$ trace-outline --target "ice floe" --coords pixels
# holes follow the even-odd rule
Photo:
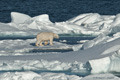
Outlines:
[[[21,13],[16,12],[12,12],[11,17],[12,19],[10,23],[0,23],[0,39],[1,37],[0,46],[0,70],[3,71],[23,71],[27,70],[29,72],[2,72],[0,73],[1,79],[8,80],[6,79],[24,80],[28,79],[33,80],[54,80],[52,79],[59,80],[87,80],[91,79],[95,80],[104,79],[108,79],[118,80],[118,77],[115,76],[111,74],[104,74],[107,73],[119,73],[120,71],[119,66],[120,68],[120,31],[119,33],[120,28],[119,23],[120,25],[120,14],[114,15],[101,15],[97,13],[91,13],[81,14],[69,20],[62,22],[56,22],[54,23],[50,21],[49,16],[50,15],[44,14],[38,16],[32,17],[28,15]],[[89,40],[84,42],[81,44],[74,45],[70,45],[63,43],[54,41],[55,46],[49,46],[49,45],[42,47],[38,47],[34,46],[36,39],[18,39],[12,40],[16,37],[29,37],[35,38],[36,34],[39,32],[45,32],[43,31],[55,32],[53,33],[62,34],[71,34],[74,36],[75,34],[91,36],[97,36],[93,40]],[[61,53],[63,52],[39,52],[35,53],[33,52],[40,49],[42,50],[55,49],[73,49],[74,51],[67,52]],[[71,75],[63,73],[54,73],[54,70],[55,71],[63,71],[63,72],[67,71],[73,75]],[[32,72],[32,70],[34,71],[38,70],[43,71],[47,71],[46,73],[42,72],[40,74]],[[75,74],[79,75],[84,74],[89,76],[82,78],[75,75]],[[9,39],[5,40],[3,39],[13,37],[13,39]],[[49,73],[48,71],[53,71],[53,72]],[[32,76],[28,77],[28,76],[32,74]],[[98,74],[100,73],[105,73],[103,74]],[[89,75],[89,74],[93,74],[94,75]],[[62,42],[66,42],[65,40]]]

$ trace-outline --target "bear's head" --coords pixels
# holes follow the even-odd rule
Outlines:
[[[54,33],[53,34],[54,38],[55,38],[59,39],[59,35],[58,35]]]

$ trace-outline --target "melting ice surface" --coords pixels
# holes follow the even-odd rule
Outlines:
[[[105,79],[112,80],[119,80],[118,76],[119,76],[120,71],[119,66],[120,68],[120,31],[119,33],[120,27],[120,14],[114,15],[100,15],[97,13],[91,13],[81,14],[69,20],[62,22],[56,22],[54,23],[49,20],[49,16],[46,14],[41,15],[33,17],[31,17],[28,15],[16,12],[12,12],[11,15],[12,19],[10,23],[0,23],[0,39],[1,37],[0,44],[0,74],[0,78],[6,80],[13,80],[11,79],[20,80],[53,80],[92,80],[90,79],[97,80],[102,79],[107,80]],[[34,44],[36,41],[35,37],[38,32],[45,32],[43,31],[47,31],[56,33],[60,35],[60,37],[63,37],[62,40],[55,40],[53,46],[36,47]],[[82,34],[82,36],[97,37],[81,41],[81,39],[77,40],[76,44],[68,44],[68,40],[69,40],[71,36],[74,37],[80,37]],[[55,50],[71,50],[68,52],[64,52],[60,51],[59,53],[58,51],[52,52]],[[46,49],[47,50],[54,50],[51,52],[46,52]],[[40,52],[40,50],[44,50],[45,52]],[[109,34],[113,34],[114,35],[109,35]],[[31,76],[28,75],[33,75]],[[88,76],[85,75],[90,75]]]

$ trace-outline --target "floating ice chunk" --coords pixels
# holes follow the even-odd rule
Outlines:
[[[99,14],[95,13],[88,13],[90,14],[86,14],[80,15],[75,18],[71,20],[69,20],[69,21],[79,25],[84,24],[94,23],[95,21],[99,20],[100,16]]]
[[[114,53],[116,54],[114,54],[110,57],[111,61],[110,68],[109,67],[109,72],[120,72],[120,48],[119,50]]]
[[[71,68],[70,69],[72,73],[76,73],[81,75],[82,76],[89,75],[91,72],[91,67],[89,62],[84,63],[86,64],[75,61],[72,65],[71,63]]]
[[[116,33],[120,31],[120,26],[119,25],[112,28],[110,29],[112,29],[111,32],[112,33]]]
[[[95,21],[99,20],[100,16],[98,13],[94,13],[90,15],[87,20],[84,21],[83,24],[87,24],[97,22]]]
[[[72,47],[73,51],[77,51],[81,49],[83,45],[81,44],[77,45],[76,45]]]
[[[99,26],[99,30],[102,31],[109,32],[110,30],[110,25],[105,23],[103,23],[103,24]]]
[[[48,14],[44,14],[31,18],[39,22],[41,22],[45,24],[52,23],[49,18]]]
[[[0,32],[13,32],[18,31],[18,29],[11,26],[4,23],[0,23]]]
[[[25,14],[16,12],[11,12],[11,16],[12,20],[11,22],[16,24],[20,24],[23,23],[28,20],[32,18],[31,17]]]
[[[105,21],[107,21],[115,19],[116,15],[101,15],[101,18]]]
[[[86,49],[94,46],[100,44],[106,43],[109,38],[109,37],[104,34],[100,34],[99,36],[92,40],[88,41],[84,43],[83,44],[83,49]]]
[[[89,40],[91,41],[88,41],[84,43],[83,42],[83,47],[81,48],[86,49],[92,47],[93,47],[95,42],[93,40]]]
[[[110,66],[110,58],[108,57],[103,58],[94,60],[91,60],[89,61],[92,68],[91,73],[103,73],[108,72],[108,70]]]
[[[37,25],[37,24],[34,20],[32,23],[28,25],[28,28],[33,29],[37,29],[41,30],[41,27]]]
[[[120,24],[120,14],[117,14],[116,17],[111,25],[111,27],[112,27],[116,26]]]
[[[109,40],[109,36],[107,36],[104,34],[100,34],[99,36],[94,39],[96,45],[97,44],[101,44],[102,43],[100,42],[105,43],[108,38]]]
[[[30,32],[32,31],[28,32],[30,31],[26,32],[28,31],[23,31],[15,27],[14,27],[10,24],[0,23],[0,37],[3,38],[19,38],[25,36],[30,36],[31,35]],[[25,27],[24,26],[24,28],[25,28]]]
[[[84,43],[90,40],[80,40],[79,44],[80,43]]]
[[[87,13],[85,14],[80,14],[80,15],[69,20],[68,21],[73,23],[74,22],[85,17],[86,16],[90,15],[92,13]]]
[[[86,30],[82,27],[80,27],[80,26],[73,23],[63,22],[56,22],[55,25],[55,27],[62,31],[64,33],[68,33],[72,34],[76,33],[79,34],[83,29],[83,31]]]
[[[114,37],[120,37],[120,32],[115,33],[117,34],[113,34]]]

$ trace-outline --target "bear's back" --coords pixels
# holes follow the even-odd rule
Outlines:
[[[53,38],[53,33],[51,32],[42,32],[37,34],[37,38],[39,39],[50,40],[48,39]]]

